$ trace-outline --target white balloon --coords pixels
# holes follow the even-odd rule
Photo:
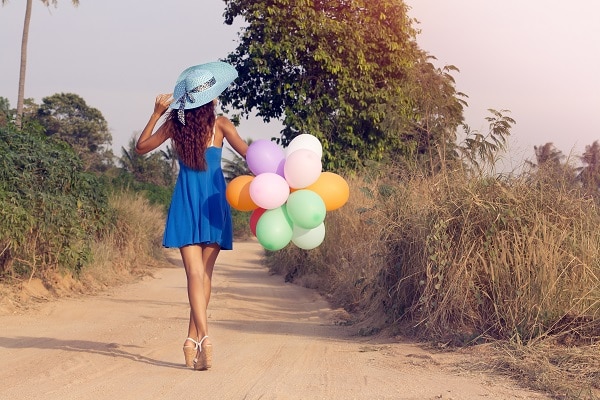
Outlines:
[[[289,156],[293,152],[300,149],[304,149],[312,151],[318,155],[319,159],[323,158],[322,157],[322,146],[319,140],[315,136],[308,134],[302,134],[295,137],[285,149],[285,157]]]
[[[315,152],[305,149],[300,149],[290,154],[290,155],[286,160],[284,166],[284,175],[285,179],[291,188],[298,189],[304,188],[316,182],[322,171],[322,164],[321,160]],[[260,206],[256,201],[254,202]]]
[[[292,242],[298,247],[302,249],[309,250],[313,249],[317,247],[323,242],[325,235],[325,226],[322,222],[320,225],[315,228],[311,229],[306,229],[296,226],[293,227]]]

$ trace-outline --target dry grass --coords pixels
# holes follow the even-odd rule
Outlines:
[[[553,340],[549,340],[526,346],[506,342],[495,342],[479,355],[480,362],[462,366],[470,370],[499,373],[515,379],[527,387],[549,393],[553,398],[569,400],[580,399],[591,400],[600,399],[600,344],[580,344],[576,346],[566,346]]]
[[[451,345],[469,345],[490,341],[507,344],[497,355],[495,366],[535,387],[565,398],[592,398],[594,385],[599,376],[600,304],[600,215],[596,199],[586,195],[575,185],[559,176],[525,176],[506,179],[473,178],[457,172],[428,177],[407,175],[395,170],[386,170],[348,180],[351,188],[350,200],[343,208],[329,213],[326,219],[326,240],[319,248],[308,252],[291,246],[268,256],[268,266],[292,280],[316,288],[331,299],[332,303],[355,313],[358,333],[369,334],[383,329]],[[534,355],[548,361],[535,360]]]
[[[162,234],[164,227],[164,211],[160,207],[151,205],[147,199],[141,194],[124,191],[111,196],[110,205],[117,211],[116,227],[101,240],[92,245],[93,262],[82,270],[82,280],[104,286],[111,285],[121,281],[130,281],[132,277],[148,274],[149,269],[158,265],[158,261],[162,260],[164,256],[162,250]]]
[[[386,248],[384,244],[377,240],[380,229],[375,220],[370,219],[373,213],[368,210],[368,204],[373,202],[372,198],[362,191],[359,183],[352,178],[347,178],[351,191],[351,200],[342,209],[329,212],[325,220],[326,234],[324,242],[318,247],[310,251],[303,251],[291,245],[277,252],[268,252],[267,262],[272,271],[286,276],[286,280],[293,281],[318,290],[329,298],[332,303],[354,311],[358,308],[365,291],[365,285],[372,283],[385,261]]]

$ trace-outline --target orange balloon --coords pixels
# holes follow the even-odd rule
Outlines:
[[[249,188],[254,177],[249,175],[242,175],[233,179],[227,184],[226,191],[226,199],[233,208],[240,211],[252,211],[258,207],[251,198]]]
[[[341,207],[349,200],[349,186],[345,179],[339,175],[331,172],[322,172],[316,182],[304,188],[316,192],[323,200],[326,207],[326,211],[331,211]]]

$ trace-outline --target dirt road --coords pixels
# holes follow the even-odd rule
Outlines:
[[[543,399],[547,397],[521,389],[501,378],[463,372],[459,374],[452,365],[460,355],[430,353],[413,344],[352,336],[352,329],[334,324],[337,312],[313,291],[283,282],[282,276],[271,276],[261,264],[261,248],[256,242],[236,243],[234,252],[222,252],[215,270],[213,295],[209,309],[210,334],[214,347],[213,368],[208,371],[194,371],[184,367],[181,347],[185,338],[188,312],[184,273],[177,252],[169,252],[171,263],[157,270],[153,277],[94,296],[85,296],[46,303],[25,315],[0,316],[0,399],[119,399],[345,399]]]

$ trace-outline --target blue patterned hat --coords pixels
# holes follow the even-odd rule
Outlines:
[[[185,119],[184,110],[196,108],[208,103],[215,99],[237,78],[238,74],[234,67],[227,63],[218,61],[198,65],[190,67],[183,71],[178,78],[173,93],[174,100],[170,106],[171,109],[177,109],[180,122],[185,125]]]

